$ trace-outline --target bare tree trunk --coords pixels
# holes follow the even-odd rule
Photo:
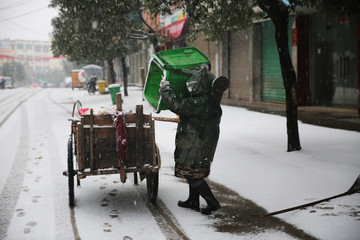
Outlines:
[[[109,71],[109,80],[110,84],[116,83],[115,82],[115,73],[113,64],[112,60],[107,60],[108,67]]]
[[[288,22],[289,16],[288,7],[280,0],[258,0],[259,5],[261,9],[269,15],[273,22],[275,26],[275,37],[278,49],[283,80],[285,90],[286,98],[286,116],[287,118],[288,152],[300,150],[301,148],[298,130],[298,117],[297,94],[297,87],[296,74],[294,69],[292,63],[289,51],[288,42]]]
[[[128,81],[127,76],[127,72],[125,58],[123,57],[121,57],[121,63],[123,75],[124,91],[124,96],[128,96],[127,85]]]

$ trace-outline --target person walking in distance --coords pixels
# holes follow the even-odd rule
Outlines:
[[[178,202],[178,207],[191,208],[202,213],[208,215],[217,210],[221,207],[204,178],[210,174],[210,169],[214,156],[219,136],[219,126],[222,114],[222,110],[220,106],[220,102],[212,93],[212,83],[209,78],[209,73],[206,67],[195,72],[186,82],[186,87],[190,95],[188,98],[182,98],[176,97],[171,87],[169,82],[162,78],[160,85],[160,94],[162,98],[162,102],[173,112],[179,116],[180,121],[177,127],[174,156],[175,160],[175,176],[186,179],[189,185],[189,196],[187,200]],[[199,196],[205,199],[208,207],[200,209],[199,202]]]

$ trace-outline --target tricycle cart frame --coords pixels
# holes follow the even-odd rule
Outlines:
[[[151,114],[143,114],[143,105],[136,105],[136,113],[123,113],[121,105],[122,101],[120,92],[116,96],[117,104],[117,110],[115,114],[94,114],[92,108],[89,114],[78,115],[78,110],[82,108],[81,103],[76,101],[73,107],[73,118],[69,119],[71,122],[71,133],[68,142],[68,160],[67,158],[68,169],[63,173],[68,177],[69,195],[69,204],[71,207],[75,205],[74,182],[74,177],[76,176],[78,187],[80,184],[80,180],[90,176],[113,174],[120,174],[120,181],[125,184],[127,177],[127,173],[134,173],[134,183],[138,184],[138,172],[141,177],[146,177],[147,191],[148,195],[151,201],[156,201],[158,190],[158,176],[160,165],[160,154],[155,142],[155,130],[154,121]]]
[[[74,90],[74,88],[84,88],[84,85],[80,80],[78,75],[81,70],[73,70],[71,71],[72,85],[72,90]]]

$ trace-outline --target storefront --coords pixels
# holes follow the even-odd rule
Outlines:
[[[310,97],[311,105],[339,106],[350,107],[358,107],[359,81],[359,18],[341,17],[330,17],[322,15],[312,15],[310,18],[310,35],[310,50],[309,54],[310,60],[309,70],[310,74]]]

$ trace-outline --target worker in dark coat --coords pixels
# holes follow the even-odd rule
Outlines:
[[[177,128],[174,158],[175,156],[175,176],[186,179],[189,184],[189,198],[185,201],[179,201],[177,206],[193,209],[199,211],[199,195],[203,197],[207,203],[207,207],[202,209],[201,212],[207,215],[221,207],[204,178],[210,174],[210,167],[213,160],[219,136],[219,127],[222,111],[218,100],[212,94],[212,83],[207,69],[204,67],[198,71],[185,83],[191,97],[183,98],[176,97],[168,81],[163,79],[160,85],[160,92],[163,102],[169,109],[180,117],[180,121]]]

